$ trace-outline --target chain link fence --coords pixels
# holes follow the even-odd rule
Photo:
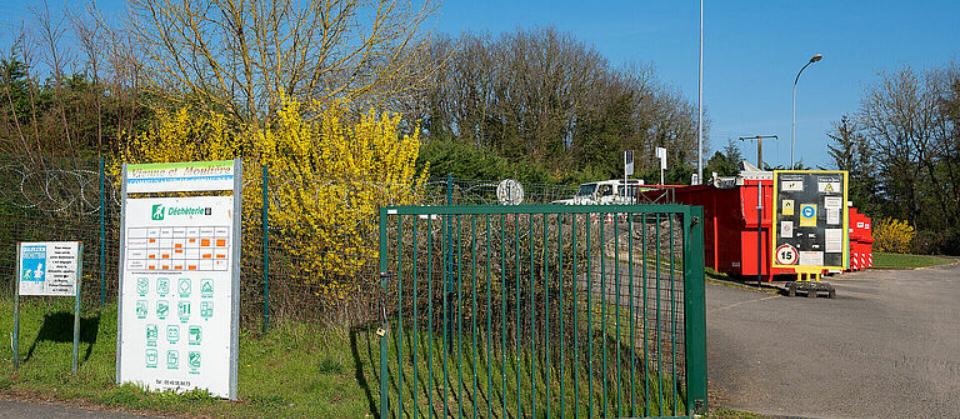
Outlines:
[[[244,173],[243,240],[241,267],[241,326],[249,330],[264,329],[270,322],[288,319],[354,324],[375,319],[378,278],[377,259],[377,211],[333,227],[322,237],[291,233],[291,224],[278,223],[273,214],[284,205],[278,192],[288,180],[269,176],[255,163],[246,162]],[[95,157],[80,158],[36,157],[17,155],[4,155],[0,167],[0,281],[4,298],[13,296],[17,242],[77,240],[84,242],[82,289],[82,308],[90,309],[115,302],[118,294],[120,238],[120,181],[112,163]],[[472,204],[497,204],[497,180],[461,180],[448,176],[428,180],[411,203],[419,205]],[[347,212],[360,199],[370,199],[344,181],[315,186],[298,194],[305,200],[318,199],[337,184],[335,202]],[[524,186],[524,203],[546,203],[570,197],[576,192],[576,186],[533,184]],[[343,265],[343,269],[321,274],[310,269],[320,260],[328,266]],[[398,185],[372,185],[374,190],[396,188]],[[52,296],[36,299],[38,304],[50,304]],[[336,293],[331,293],[329,283],[341,284]],[[274,211],[264,211],[264,202]],[[385,200],[382,204],[396,204]]]

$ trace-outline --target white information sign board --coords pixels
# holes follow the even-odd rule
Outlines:
[[[117,379],[121,383],[135,383],[147,389],[183,391],[201,388],[218,397],[236,399],[236,368],[238,345],[238,289],[239,225],[237,193],[232,196],[216,196],[144,198],[125,198],[123,207],[120,304]]]
[[[14,354],[19,354],[19,302],[21,296],[61,296],[74,297],[73,352],[72,373],[77,374],[78,363],[80,304],[80,294],[83,246],[79,241],[51,241],[49,242],[20,242],[17,246],[17,280],[14,298],[14,324],[11,343]],[[14,355],[14,368],[19,368],[20,361],[19,355]]]
[[[25,242],[20,244],[18,275],[18,291],[21,296],[75,296],[78,276],[80,242]]]

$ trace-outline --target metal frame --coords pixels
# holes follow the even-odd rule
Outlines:
[[[399,265],[391,267],[388,238],[388,221],[391,216],[434,216],[487,215],[511,216],[530,215],[554,216],[558,221],[564,215],[606,214],[657,215],[658,225],[661,215],[679,216],[682,220],[684,300],[684,351],[686,370],[685,404],[688,415],[704,414],[707,409],[706,319],[704,282],[703,211],[702,207],[673,204],[663,205],[635,205],[529,205],[507,206],[487,205],[465,206],[448,205],[438,206],[393,206],[380,208],[379,243],[379,262],[382,296],[387,294],[394,280],[391,268],[398,269]],[[403,403],[391,390],[388,369],[388,330],[390,326],[387,311],[388,302],[381,296],[380,306],[381,324],[378,333],[380,340],[380,416],[385,418],[391,416],[390,399]],[[460,270],[458,266],[448,266],[449,261],[444,257],[445,271],[443,277],[444,284],[460,273],[446,273],[447,268]],[[453,221],[443,217],[441,234],[449,237]],[[417,223],[421,217],[417,217],[412,220],[415,232]],[[471,241],[468,249],[475,249],[475,243]],[[402,321],[398,326],[398,333],[402,333]],[[646,411],[646,415],[657,415],[652,411]],[[446,361],[444,361],[444,377],[446,373]],[[450,412],[446,407],[445,397],[444,412]],[[518,275],[517,286],[522,281]],[[534,399],[532,409],[538,403]],[[459,413],[459,408],[450,407]],[[396,228],[401,232],[402,224]],[[545,253],[544,264],[548,261]],[[528,411],[523,414],[536,414]],[[474,217],[470,223],[477,222]],[[459,233],[456,242],[460,242]],[[502,401],[506,407],[506,398]],[[444,346],[447,340],[444,336]]]
[[[77,375],[79,362],[79,337],[81,302],[81,293],[83,262],[83,241],[49,241],[44,243],[77,243],[75,282],[74,303],[73,341],[71,371],[73,375]],[[18,369],[20,365],[19,349],[20,325],[19,307],[21,296],[19,290],[21,280],[20,276],[23,269],[23,262],[21,258],[21,251],[23,244],[32,242],[17,242],[15,273],[12,283],[14,288],[14,321],[11,345],[14,369]]]
[[[229,400],[237,400],[238,396],[239,321],[240,289],[240,265],[242,229],[242,159],[233,159],[234,170],[233,197],[232,256],[232,282],[231,301],[232,305],[231,328],[231,340],[229,382]],[[127,189],[127,166],[126,162],[122,166],[120,235],[121,250],[119,257],[119,283],[117,339],[116,356],[116,369],[115,380],[117,384],[121,383],[121,363],[123,335],[123,292],[125,256],[122,248],[125,244],[126,233]]]
[[[234,206],[232,244],[233,248],[232,287],[231,293],[232,303],[231,334],[230,368],[229,387],[229,400],[238,400],[238,372],[239,338],[240,287],[240,267],[242,230],[241,226],[242,212],[242,159],[234,159],[234,177],[233,200]]]
[[[123,246],[125,245],[126,233],[127,190],[127,163],[123,163],[121,171],[121,190],[120,231],[119,239],[121,246],[118,259],[119,260],[118,271],[118,312],[116,350],[115,383],[121,384],[121,362],[122,352],[121,350],[123,338],[123,298],[124,280],[125,252],[123,252]]]

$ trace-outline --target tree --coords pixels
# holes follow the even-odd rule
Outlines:
[[[921,251],[960,252],[960,172],[960,138],[957,127],[958,93],[960,89],[960,66],[951,64],[921,74],[907,68],[881,76],[879,82],[867,89],[855,118],[845,121],[842,117],[831,136],[835,140],[831,150],[838,167],[851,167],[851,190],[874,207],[875,215],[905,220],[917,230],[916,243]]]
[[[848,171],[849,193],[850,200],[865,213],[874,213],[876,208],[877,180],[872,151],[864,136],[856,125],[847,115],[842,115],[840,121],[834,124],[833,131],[827,134],[833,143],[828,146],[828,152],[833,160],[837,169]]]
[[[131,0],[131,26],[143,50],[153,92],[176,102],[192,101],[196,104],[207,104],[236,120],[266,123],[276,114],[284,97],[324,102],[341,98],[360,107],[388,103],[414,91],[427,80],[423,74],[410,71],[424,40],[418,37],[420,26],[432,11],[432,2],[426,1],[415,7],[400,0],[305,0],[224,1],[218,0]]]
[[[548,169],[556,180],[580,178],[578,172],[607,178],[622,176],[622,151],[628,149],[636,150],[636,173],[655,173],[654,148],[661,145],[670,148],[670,167],[678,169],[677,178],[692,170],[696,157],[696,108],[677,92],[659,86],[649,68],[637,67],[613,68],[595,49],[553,28],[517,32],[498,36],[464,34],[455,40],[443,37],[432,40],[421,66],[439,69],[434,80],[418,99],[403,106],[424,123],[425,131],[430,137],[453,138],[485,151],[495,153],[512,163],[534,164]]]
[[[727,142],[722,151],[718,150],[714,154],[708,161],[705,168],[704,176],[711,176],[714,172],[721,176],[734,176],[740,173],[740,164],[743,159],[742,153],[736,143],[732,139]]]
[[[34,166],[42,167],[51,156],[83,156],[108,154],[115,150],[122,132],[132,132],[141,126],[149,115],[148,100],[139,88],[141,80],[135,53],[127,37],[103,24],[96,10],[90,7],[75,14],[54,17],[45,6],[35,10],[32,23],[35,30],[16,33],[9,49],[0,59],[0,152],[17,154]]]

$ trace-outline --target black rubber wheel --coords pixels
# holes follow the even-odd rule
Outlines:
[[[836,295],[836,291],[834,290],[830,290],[828,297],[829,298],[833,299]]]

